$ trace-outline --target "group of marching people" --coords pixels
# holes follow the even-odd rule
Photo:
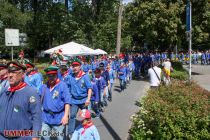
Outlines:
[[[99,134],[90,117],[94,117],[98,118],[108,104],[108,101],[112,102],[112,90],[114,82],[119,78],[120,88],[120,92],[124,93],[123,91],[132,79],[132,74],[135,68],[132,58],[126,58],[125,55],[121,55],[119,59],[111,58],[105,56],[99,57],[97,60],[94,56],[88,63],[86,57],[78,58],[80,57],[75,57],[68,60],[63,60],[58,63],[55,60],[51,65],[44,69],[46,77],[45,82],[43,76],[32,62],[24,59],[21,53],[18,61],[4,62],[0,62],[0,113],[1,111],[0,120],[0,140],[9,139],[30,139],[37,140],[41,137],[44,139],[50,139],[51,134],[58,134],[56,136],[58,140],[67,139],[68,136],[71,140],[84,139],[91,139],[99,140],[100,138]],[[14,136],[9,133],[5,134],[5,130],[9,131],[14,130],[33,130],[33,132],[41,132],[40,135],[36,133],[29,137]],[[76,128],[76,120],[80,120],[81,124]],[[68,131],[66,133],[67,137],[63,135],[65,127]],[[44,132],[54,132],[49,135],[44,135]],[[79,119],[77,115],[80,108],[79,114]]]

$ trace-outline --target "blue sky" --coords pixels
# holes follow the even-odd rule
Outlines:
[[[129,2],[132,2],[134,0],[123,0],[123,3],[126,4]]]

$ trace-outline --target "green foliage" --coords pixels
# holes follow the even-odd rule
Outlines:
[[[26,12],[27,13],[23,13],[13,5],[9,3],[4,1],[0,1],[0,35],[0,49],[2,54],[7,54],[10,50],[10,48],[5,46],[5,36],[4,29],[7,28],[19,29],[19,32],[25,32],[25,27],[28,22],[29,21],[31,20],[30,13]]]
[[[210,106],[209,101],[210,103],[210,92],[206,91],[194,83],[191,84],[178,81],[174,81],[174,83],[167,87],[163,86],[156,90],[149,90],[147,95],[141,102],[142,106],[140,107],[140,111],[132,117],[133,125],[130,131],[131,138],[134,140],[149,139],[153,140],[154,139],[188,139],[192,140],[201,139],[210,139],[210,116],[209,112]]]
[[[146,42],[153,46],[153,48],[164,50],[168,49],[172,51],[177,44],[180,50],[184,48],[181,46],[186,46],[185,49],[187,48],[185,30],[186,32],[186,0],[180,0],[176,1],[172,0],[134,0],[134,2],[130,4],[125,7],[125,18],[124,23],[125,21],[124,27],[128,34],[132,35],[134,45],[142,46],[142,44]],[[198,44],[204,43],[207,45],[209,37],[209,27],[208,27],[210,19],[209,2],[208,0],[192,0],[192,15],[193,41],[196,48]]]
[[[188,79],[188,75],[187,71],[183,68],[183,66],[181,62],[172,62],[172,66],[174,70],[173,71],[172,73],[171,71],[171,78],[176,79],[183,80],[187,80]]]

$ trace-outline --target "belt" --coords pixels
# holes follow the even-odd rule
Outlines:
[[[77,100],[81,100],[88,97],[88,96],[81,97],[83,96],[76,97],[72,95],[72,98]]]
[[[54,112],[49,110],[44,110],[46,109],[42,110],[46,113],[53,115],[55,114],[59,114],[63,112],[64,110],[63,108],[62,110],[58,112]]]

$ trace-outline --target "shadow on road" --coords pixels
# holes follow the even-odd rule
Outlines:
[[[112,127],[102,115],[101,114],[100,118],[102,122],[113,138],[115,140],[121,140],[121,138],[119,136]]]
[[[203,75],[201,74],[196,72],[192,72],[192,75]]]
[[[116,88],[120,88],[120,86],[113,86]]]
[[[121,92],[121,89],[116,89],[116,88],[113,90],[119,93]]]

